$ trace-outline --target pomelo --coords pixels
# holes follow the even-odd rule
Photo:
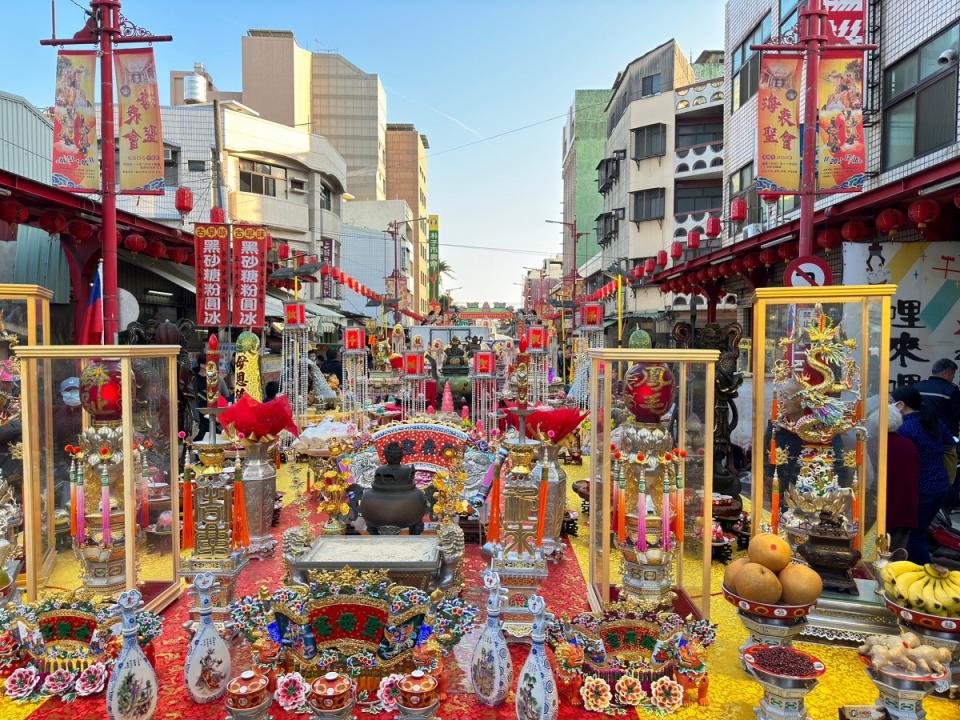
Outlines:
[[[748,555],[751,561],[762,565],[776,574],[789,564],[792,556],[791,550],[787,542],[777,535],[769,533],[761,533],[754,536],[750,541],[748,548]]]
[[[782,603],[790,605],[804,605],[814,602],[820,595],[823,589],[822,579],[818,573],[808,566],[800,563],[790,563],[779,573],[778,578],[782,587]]]
[[[735,592],[735,578],[741,568],[751,560],[747,557],[743,557],[735,560],[728,565],[725,569],[723,579],[723,585],[728,589]]]
[[[759,563],[749,562],[740,568],[735,577],[736,593],[745,599],[760,603],[775,604],[781,599],[782,587],[776,574]]]

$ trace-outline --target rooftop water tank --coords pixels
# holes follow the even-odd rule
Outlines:
[[[207,102],[207,79],[202,75],[198,74],[184,75],[183,82],[183,92],[185,104],[201,104]]]

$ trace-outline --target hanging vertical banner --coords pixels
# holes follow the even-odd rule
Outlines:
[[[100,185],[96,114],[94,95],[97,55],[96,51],[77,51],[59,50],[57,58],[57,64],[54,115],[54,135],[52,165],[52,185],[73,192],[100,192]]]
[[[330,238],[323,238],[321,242],[321,263],[331,269],[334,267],[333,246],[333,240]],[[333,279],[329,273],[322,275],[321,282],[321,296],[324,298],[330,298],[334,297],[334,292]]]
[[[114,50],[116,82],[118,90],[118,106],[117,135],[119,139],[119,186],[121,194],[163,195],[164,191],[164,151],[160,108],[154,57],[152,48]]]
[[[836,44],[865,45],[866,28],[867,0],[823,0],[822,5],[826,14],[824,26],[828,44]]]
[[[759,192],[788,194],[799,191],[801,159],[799,117],[799,107],[803,59],[801,55],[765,54],[761,58],[758,97],[758,130],[756,187]]]
[[[266,282],[266,230],[260,226],[233,224],[233,325],[246,328],[260,328],[264,325]]]
[[[818,191],[862,191],[866,178],[866,157],[863,118],[863,52],[849,54],[825,54],[820,60],[817,86],[818,94],[819,120],[817,139],[817,165]]]
[[[430,215],[428,219],[428,259],[429,281],[429,298],[431,303],[436,302],[439,297],[439,248],[438,215]]]
[[[195,257],[196,317],[197,325],[203,327],[216,327],[228,325],[229,298],[227,292],[228,275],[229,269],[227,263],[229,248],[229,226],[224,224],[194,224],[195,244]]]

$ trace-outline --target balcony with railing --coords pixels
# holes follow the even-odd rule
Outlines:
[[[723,171],[723,140],[676,148],[674,152],[674,160],[675,178],[680,179],[718,179],[722,177]]]
[[[724,102],[723,77],[688,85],[675,89],[675,109],[677,114],[684,114],[712,107],[722,107]]]

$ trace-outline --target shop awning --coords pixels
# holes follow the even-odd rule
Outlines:
[[[147,270],[192,293],[196,293],[194,273],[192,266],[183,266],[159,260],[145,261],[141,255],[137,263],[138,267]],[[284,317],[283,302],[273,297],[268,293],[265,306],[265,315],[269,317]]]

